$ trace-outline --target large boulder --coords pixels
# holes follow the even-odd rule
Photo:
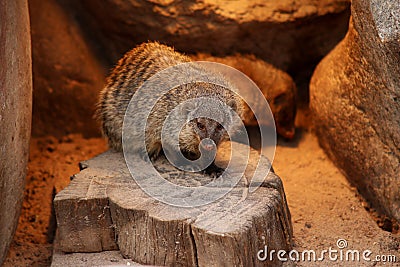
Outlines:
[[[400,5],[395,1],[355,0],[352,3],[352,16],[349,31],[345,38],[317,67],[310,83],[310,102],[315,122],[315,128],[321,145],[332,159],[345,173],[367,199],[372,202],[375,208],[400,221],[400,63]]]
[[[230,1],[196,0],[189,1],[171,0],[106,0],[102,1],[92,0],[83,1],[75,0],[58,0],[64,3],[81,23],[86,32],[97,40],[96,45],[101,51],[102,56],[107,56],[112,64],[125,52],[136,44],[149,40],[157,40],[172,45],[178,50],[190,53],[204,52],[219,55],[231,54],[235,52],[246,53],[251,53],[284,70],[293,69],[301,69],[311,63],[315,64],[344,37],[347,29],[350,0],[291,0],[269,1],[262,0]]]
[[[31,0],[29,4],[31,18],[32,34],[33,76],[34,91],[33,98],[33,135],[37,136],[49,134],[60,136],[70,133],[82,133],[88,136],[100,135],[100,127],[93,118],[96,103],[98,99],[98,95],[104,83],[104,70],[84,38],[79,27],[72,18],[68,16],[55,0]]]
[[[239,1],[222,1],[200,0],[187,1],[169,0],[128,0],[124,1],[110,0],[99,1],[59,0],[31,0],[29,4],[31,16],[32,32],[34,99],[32,132],[36,136],[48,134],[59,136],[70,133],[82,133],[87,136],[100,135],[99,126],[92,117],[99,92],[103,85],[106,70],[111,68],[124,53],[136,45],[148,40],[157,40],[173,46],[178,50],[188,53],[206,52],[221,56],[238,52],[254,54],[281,69],[292,72],[305,69],[309,70],[346,34],[350,0],[298,0],[268,1],[259,0]]]
[[[1,127],[0,134],[0,236],[0,265],[2,265],[15,232],[22,204],[28,158],[30,134],[31,130],[32,86],[31,57],[30,27],[28,9],[28,4],[26,0],[18,0],[14,1],[0,1],[0,99],[0,123]]]

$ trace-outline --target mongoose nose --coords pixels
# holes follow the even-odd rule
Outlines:
[[[282,135],[284,138],[289,140],[293,139],[295,135],[295,131],[294,127],[290,129],[278,129],[278,133]]]
[[[213,140],[209,138],[204,138],[206,139],[201,140],[200,144],[201,148],[205,150],[206,151],[211,151],[216,149],[216,146]]]

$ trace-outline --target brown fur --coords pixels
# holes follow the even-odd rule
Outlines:
[[[122,151],[122,128],[125,112],[132,97],[144,82],[158,72],[172,66],[191,61],[190,58],[175,51],[171,48],[156,42],[148,42],[140,45],[128,52],[118,63],[106,81],[106,85],[101,92],[98,105],[97,116],[101,122],[104,135],[108,138],[109,146],[118,151]],[[234,93],[224,87],[209,83],[196,82],[176,87],[162,96],[153,108],[148,118],[145,138],[147,151],[152,158],[156,158],[162,149],[161,142],[161,129],[168,114],[179,104],[186,100],[201,97],[212,97],[232,107],[241,116],[243,109],[242,100]],[[197,126],[200,119],[195,119],[185,125],[179,135],[180,150],[199,156],[198,146],[201,139],[206,138],[213,139],[216,144],[227,138],[226,132],[217,132],[218,123],[211,119],[202,120],[208,130],[202,135]],[[215,116],[229,125],[229,114],[222,110],[215,110]],[[204,106],[191,106],[188,111],[196,113],[196,109],[209,109]],[[157,87],[142,93],[152,95],[158,92]],[[221,84],[231,85],[220,76]],[[145,108],[137,107],[139,113]],[[138,105],[147,105],[146,101]],[[132,144],[135,150],[137,144]]]
[[[279,135],[289,139],[294,138],[295,128],[296,104],[297,87],[289,75],[264,61],[252,55],[237,55],[222,57],[214,57],[210,55],[200,53],[191,57],[194,60],[202,60],[216,62],[228,65],[242,72],[255,82],[262,92],[270,107],[274,117],[277,131]],[[264,124],[267,122],[261,121],[257,121],[250,109],[246,105],[243,117],[246,126],[254,126],[258,124]],[[258,105],[254,105],[255,108],[257,109]]]

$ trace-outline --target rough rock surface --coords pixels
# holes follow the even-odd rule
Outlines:
[[[28,4],[26,0],[0,1],[0,107],[0,123],[1,127],[0,134],[0,202],[0,265],[2,265],[6,255],[17,225],[23,199],[23,194],[28,156],[31,127],[32,89],[31,56],[31,48],[29,24]]]
[[[354,0],[352,4],[352,18],[349,31],[345,39],[318,65],[310,84],[310,102],[315,122],[316,131],[321,145],[337,165],[344,171],[347,176],[358,188],[361,193],[379,210],[400,221],[400,64],[400,6],[397,1]]]
[[[98,97],[98,93],[102,88],[104,81],[104,71],[84,39],[79,27],[63,10],[55,0],[31,0],[29,4],[32,27],[33,79],[34,89],[33,124],[32,133],[37,136],[51,133],[56,136],[80,132],[88,136],[100,135],[99,127],[92,117]]]
[[[71,133],[82,133],[88,137],[100,134],[99,127],[92,117],[99,91],[103,85],[105,72],[128,50],[140,43],[150,40],[157,40],[176,47],[180,51],[188,53],[201,52],[223,55],[237,53],[252,53],[280,68],[292,72],[311,68],[345,35],[349,13],[349,0],[300,0],[266,1],[259,0],[243,1],[221,1],[199,0],[186,1],[170,0],[129,0],[125,1],[107,0],[102,1],[54,0],[31,0],[29,4],[31,12],[34,86],[33,135],[38,136],[48,133],[58,136]]]
[[[111,0],[97,1],[59,0],[69,7],[89,34],[96,37],[102,55],[107,56],[112,64],[136,44],[149,40],[157,40],[174,46],[181,51],[191,53],[203,52],[221,55],[238,52],[243,53],[252,53],[261,58],[284,70],[293,69],[300,69],[307,64],[315,63],[342,39],[347,29],[350,0],[292,0],[270,1],[259,0],[233,1],[193,0],[189,1],[167,0],[129,0],[125,1]]]

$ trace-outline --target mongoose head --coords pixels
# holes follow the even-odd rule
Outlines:
[[[272,99],[270,102],[270,107],[275,119],[277,133],[283,137],[287,139],[292,139],[295,134],[295,127],[294,123],[296,114],[296,104],[294,96],[291,92],[285,93],[287,92],[283,92],[279,94],[271,97]]]
[[[270,89],[267,93],[263,92],[264,96],[267,100],[275,121],[276,130],[279,135],[286,139],[293,139],[295,132],[296,103],[295,94],[296,89],[294,83],[290,84],[286,84],[280,86],[276,85],[276,88]],[[246,103],[244,114],[244,123],[248,126],[265,125],[269,125],[270,121],[263,118],[256,118],[255,115]],[[256,112],[260,112],[261,111],[256,109],[260,106],[257,102],[252,105]],[[292,86],[290,91],[289,86]],[[268,115],[265,117],[269,119]]]
[[[236,99],[232,99],[225,104],[230,108],[223,107],[222,102],[220,106],[210,105],[201,101],[193,104],[191,109],[188,114],[188,118],[195,117],[185,124],[180,133],[179,137],[180,149],[189,159],[196,159],[200,157],[201,153],[205,152],[206,153],[214,152],[220,143],[231,138],[228,133],[229,129],[235,132],[240,126],[239,122],[235,121],[234,112],[238,112],[238,103]],[[207,114],[206,117],[201,116],[197,118],[196,114]]]
[[[228,134],[225,128],[218,122],[210,118],[200,117],[201,118],[196,118],[187,123],[180,133],[180,147],[183,153],[190,159],[198,159],[203,152],[208,153],[214,151],[219,144],[224,140],[228,140],[229,138]]]

